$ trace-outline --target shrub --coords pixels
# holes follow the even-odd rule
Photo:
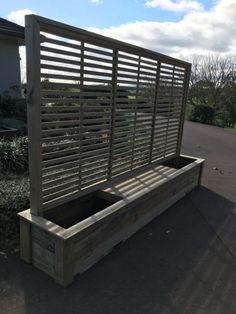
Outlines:
[[[6,118],[10,117],[14,115],[16,99],[9,96],[10,95],[4,94],[6,95],[0,95],[0,114],[2,118]]]
[[[234,118],[228,111],[224,110],[221,110],[216,113],[216,125],[220,126],[221,127],[234,127],[235,122],[234,119]]]
[[[16,172],[21,173],[27,171],[28,167],[28,138],[23,136],[23,137],[14,138],[13,140],[2,139],[0,142],[0,168],[1,172]]]
[[[193,121],[208,124],[213,124],[215,117],[215,112],[214,108],[206,104],[204,104],[194,105],[190,113],[190,120]]]
[[[19,221],[17,215],[19,211],[29,208],[29,182],[27,177],[21,177],[5,177],[0,180],[0,250],[11,250],[15,249],[18,245],[19,241]]]
[[[26,100],[22,98],[18,98],[12,97],[6,93],[7,94],[1,95],[0,96],[0,114],[1,118],[13,118],[17,119],[26,123],[27,121],[27,109]]]

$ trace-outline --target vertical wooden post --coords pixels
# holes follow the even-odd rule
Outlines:
[[[116,101],[117,95],[117,79],[118,59],[118,49],[114,49],[113,52],[113,58],[112,75],[112,99],[111,118],[111,124],[110,143],[109,161],[108,172],[108,180],[111,179],[112,175],[113,154],[114,139],[115,125],[116,105],[117,99]]]
[[[153,111],[152,124],[151,137],[150,148],[149,163],[153,162],[152,161],[153,149],[153,145],[155,134],[156,118],[156,114],[158,99],[159,82],[160,76],[160,69],[161,63],[159,59],[158,61],[156,75],[155,95],[154,102]]]
[[[140,69],[141,61],[141,57],[139,54],[138,59],[138,63],[137,80],[136,91],[135,96],[136,94],[136,102],[134,112],[134,126],[133,130],[132,145],[132,152],[130,158],[131,156],[131,169],[129,170],[133,170],[134,155],[135,141],[136,130],[137,118],[137,111],[138,99],[139,89],[140,81],[139,83],[140,77]]]
[[[198,186],[200,186],[202,182],[202,178],[204,166],[204,163],[201,163],[200,166],[199,174],[198,181]]]
[[[83,137],[83,125],[84,107],[85,107],[83,93],[84,95],[84,43],[85,42],[81,41],[81,49],[80,68],[80,91],[79,95],[80,99],[79,118],[79,145],[80,149],[79,162],[79,191],[81,191],[82,187],[82,163],[83,143],[82,141]]]
[[[60,238],[57,238],[55,242],[55,280],[64,287],[66,287],[73,282],[74,276],[74,254],[73,241],[69,239],[65,240]]]
[[[184,124],[186,108],[187,103],[188,91],[189,84],[191,72],[191,65],[185,68],[185,70],[184,87],[183,97],[181,111],[180,118],[181,116],[180,127],[179,125],[178,135],[177,154],[177,158],[179,158],[181,150],[182,140]]]
[[[32,245],[31,240],[31,224],[28,222],[22,219],[20,219],[20,253],[21,257],[25,262],[30,263],[31,263],[31,253],[32,255],[31,249]]]
[[[164,157],[166,157],[167,144],[168,140],[169,125],[170,121],[171,110],[171,106],[173,103],[173,91],[174,77],[175,69],[175,65],[173,65],[172,75],[171,86],[171,91],[169,97],[168,112],[167,124],[166,127],[165,140]]]
[[[28,15],[26,18],[25,34],[26,42],[27,73],[27,101],[28,123],[29,149],[29,162],[30,184],[30,209],[32,214],[38,215],[42,215],[42,165],[41,132],[41,112],[40,93],[41,95],[40,86],[40,29],[36,17],[33,15]]]

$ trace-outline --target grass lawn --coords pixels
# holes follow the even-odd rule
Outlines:
[[[233,128],[226,128],[229,130],[235,133],[236,133],[236,126]]]

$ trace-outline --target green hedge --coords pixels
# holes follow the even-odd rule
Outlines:
[[[235,117],[228,111],[223,106],[220,108],[216,109],[213,107],[207,104],[199,104],[193,105],[189,103],[188,102],[186,113],[187,118],[191,121],[198,122],[206,124],[215,125],[221,127],[234,127],[235,123]]]
[[[208,124],[213,124],[215,119],[215,112],[214,108],[206,104],[199,104],[192,107],[189,113],[189,119],[192,121]]]
[[[0,178],[0,251],[9,251],[13,250],[18,247],[19,239],[19,221],[17,215],[19,211],[29,208],[29,182],[28,177],[24,176],[6,176]]]

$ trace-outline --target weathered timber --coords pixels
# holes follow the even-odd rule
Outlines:
[[[98,189],[102,189],[112,183],[119,177],[132,176],[137,169],[160,164],[164,161],[177,156],[180,152],[185,107],[191,64],[145,49],[37,16],[31,15],[26,17],[27,83],[28,96],[29,154],[31,197],[31,214],[43,216],[45,211],[58,205],[72,200]],[[78,179],[76,183],[65,176],[62,185],[47,181],[47,176],[53,175],[56,180],[61,180],[61,173],[67,166],[68,172],[73,168],[68,165],[75,162],[78,168],[76,175]],[[91,178],[86,173],[88,167],[86,163],[90,158],[97,160],[102,159],[107,162],[101,164],[101,171],[97,171],[96,167],[90,168]],[[129,159],[128,163],[123,163],[124,158]],[[124,138],[124,133],[130,136]]]
[[[87,195],[73,203],[73,207],[61,205],[47,214],[49,218],[32,215],[29,210],[19,213],[21,224],[21,246],[23,258],[55,279],[56,282],[65,287],[71,283],[75,275],[81,274],[110,252],[117,244],[128,239],[132,235],[193,189],[198,186],[204,160],[186,156],[182,156],[180,160],[176,159],[168,161],[166,165],[160,165],[115,183],[108,188],[94,192],[92,196]],[[90,199],[95,196],[104,201],[104,207],[94,208],[98,202],[97,198],[94,203]],[[85,205],[92,215],[84,218],[80,207],[84,208]],[[27,248],[32,246],[32,251]],[[64,221],[66,227],[62,227]]]
[[[65,287],[71,283],[76,274],[82,273],[113,249],[119,243],[125,240],[195,187],[200,184],[203,163],[202,159],[180,155],[185,112],[191,65],[186,62],[145,49],[37,16],[31,15],[26,17],[26,33],[29,146],[30,194],[31,208],[19,213],[20,223],[21,257],[54,278],[56,282]]]

